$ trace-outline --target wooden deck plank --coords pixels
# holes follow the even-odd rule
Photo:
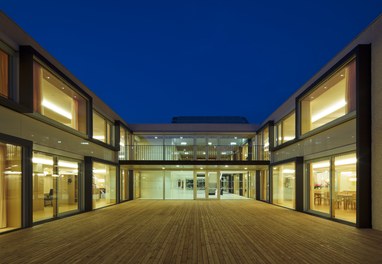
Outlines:
[[[347,263],[382,263],[382,232],[369,229],[361,229],[256,201],[251,200],[229,201],[184,201],[136,200],[87,213],[77,215],[9,233],[0,235],[0,263],[174,263]]]

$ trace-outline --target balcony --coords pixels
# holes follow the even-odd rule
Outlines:
[[[120,160],[128,160],[124,157],[130,156],[130,160],[147,160],[182,161],[188,160],[192,161],[199,160],[239,161],[258,160],[269,160],[269,152],[264,150],[263,146],[253,146],[251,151],[249,151],[248,145],[239,146],[227,145],[219,145],[215,146],[207,145],[188,145],[184,146],[180,145],[136,145],[132,146],[121,147],[120,156]]]

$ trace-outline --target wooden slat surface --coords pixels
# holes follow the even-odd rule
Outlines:
[[[87,213],[80,214],[26,229],[0,235],[0,263],[382,263],[382,232],[368,229],[360,229],[264,203],[251,200],[229,201],[182,201],[136,200]]]

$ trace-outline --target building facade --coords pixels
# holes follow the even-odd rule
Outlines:
[[[297,91],[259,126],[242,122],[221,124],[221,120],[197,123],[195,118],[176,118],[180,122],[169,124],[128,124],[4,14],[0,14],[0,90],[0,233],[32,226],[42,222],[96,209],[135,199],[254,199],[363,228],[382,229],[382,176],[380,170],[382,159],[382,113],[377,105],[382,98],[382,19],[378,19],[331,60],[322,69]]]

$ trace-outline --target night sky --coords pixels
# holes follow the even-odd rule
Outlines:
[[[252,123],[261,123],[282,103],[373,21],[382,12],[382,1],[377,0],[265,1],[210,1],[206,0],[194,1],[141,0],[137,1],[106,1],[70,0],[60,1],[0,0],[1,10],[12,19],[103,100],[128,123],[170,123],[173,116],[190,115],[233,115],[245,116]]]

